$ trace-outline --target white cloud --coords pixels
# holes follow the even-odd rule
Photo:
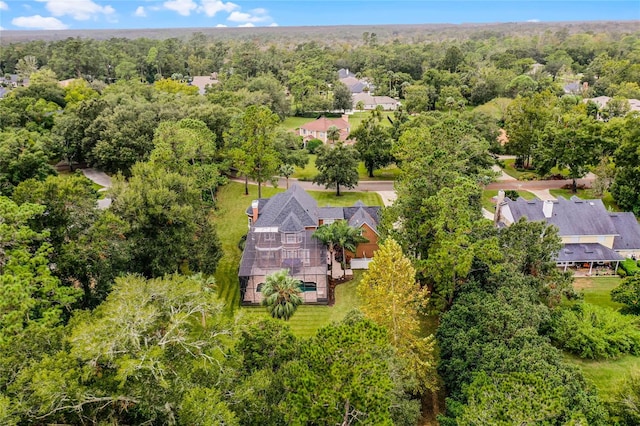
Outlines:
[[[533,23],[537,23],[541,21],[538,19],[530,19],[525,22]]]
[[[1,31],[5,30],[1,25],[0,27],[0,31]]]
[[[250,11],[250,12],[257,15],[265,15],[268,13],[266,9],[262,8],[257,8]]]
[[[134,13],[134,16],[139,17],[147,17],[146,12],[143,6],[138,6]]]
[[[51,12],[53,16],[63,16],[68,15],[77,20],[88,20],[95,17],[100,14],[111,15],[115,13],[115,9],[111,5],[102,6],[90,0],[76,0],[72,1],[64,0],[37,0],[37,1],[46,3],[46,9]]]
[[[202,0],[202,6],[198,10],[203,12],[209,17],[213,17],[219,12],[223,11],[229,13],[240,8],[237,4],[230,2],[225,3],[219,0]]]
[[[216,27],[219,28],[224,28],[228,26],[224,24],[223,24],[217,24]]]
[[[188,16],[199,7],[197,5],[193,0],[170,0],[163,3],[166,9],[172,10],[183,16]]]
[[[8,4],[6,2],[2,1],[0,1],[0,10],[9,10]]]
[[[274,22],[270,24],[269,27],[278,27],[278,24],[275,22]]]
[[[262,22],[272,19],[268,15],[264,14],[257,14],[253,15],[249,13],[234,11],[229,15],[228,20],[233,22],[254,23]],[[267,11],[261,10],[265,12]]]
[[[33,29],[54,30],[61,30],[66,29],[69,27],[56,18],[52,17],[43,17],[39,15],[33,15],[35,16],[22,17],[18,17],[14,18],[11,22],[14,26]]]
[[[238,25],[239,28],[244,28],[242,27],[249,28],[254,27],[256,26],[252,23],[251,22],[247,23]]]

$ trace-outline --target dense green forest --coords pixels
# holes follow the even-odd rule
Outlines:
[[[0,67],[7,93],[0,100],[0,424],[159,424],[214,425],[347,424],[451,425],[510,424],[633,425],[639,423],[640,376],[631,375],[619,393],[603,396],[566,355],[602,360],[640,352],[640,333],[637,320],[638,277],[629,277],[612,294],[628,308],[614,315],[581,302],[572,285],[572,276],[557,269],[552,255],[561,247],[556,228],[521,221],[502,231],[481,216],[482,188],[493,179],[496,154],[513,154],[522,174],[546,177],[560,170],[574,183],[591,170],[598,176],[594,190],[611,195],[620,208],[640,214],[640,114],[631,110],[628,99],[640,99],[640,32],[623,31],[613,25],[611,31],[580,32],[572,25],[518,34],[478,28],[438,41],[365,32],[343,41],[217,39],[199,32],[184,38],[95,39],[83,38],[2,44]],[[221,239],[219,231],[238,219],[221,210],[219,196],[233,175],[258,183],[259,198],[266,184],[307,165],[310,155],[316,156],[317,183],[352,188],[358,181],[358,160],[369,175],[391,164],[397,167],[395,204],[382,210],[381,249],[358,285],[359,302],[342,320],[323,327],[310,337],[295,335],[284,320],[262,320],[226,303],[214,278],[226,248],[240,243]],[[395,112],[369,111],[351,132],[355,143],[333,147],[305,144],[286,124],[293,116],[312,118],[353,108],[337,76],[342,67],[373,83],[375,94],[398,98],[402,106]],[[74,169],[88,165],[111,174],[113,186],[104,192]],[[190,79],[214,73],[218,79],[201,95]],[[605,107],[587,99],[600,96],[612,98]],[[105,195],[112,201],[107,209],[96,208]],[[569,83],[577,83],[578,91],[564,90]],[[237,264],[227,279],[236,281]],[[503,129],[509,142],[498,141]]]

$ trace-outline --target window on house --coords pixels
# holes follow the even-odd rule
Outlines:
[[[257,285],[256,292],[261,292],[261,291],[263,284],[264,283],[260,283]]]
[[[297,258],[297,251],[295,250],[283,250],[283,257],[286,259],[292,259]]]
[[[275,241],[275,234],[273,233],[266,233],[264,236],[264,240],[267,241]]]
[[[295,243],[297,242],[296,235],[294,234],[286,234],[286,243]]]
[[[300,251],[299,249],[298,256],[301,260],[302,259],[304,265],[310,265],[310,250],[308,249],[301,249]]]

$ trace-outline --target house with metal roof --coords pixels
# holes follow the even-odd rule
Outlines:
[[[259,304],[262,299],[261,288],[267,276],[281,269],[288,269],[291,276],[299,280],[305,303],[327,304],[329,300],[329,275],[328,265],[333,261],[324,245],[311,236],[319,226],[341,220],[347,220],[351,226],[362,228],[363,234],[370,242],[357,245],[356,252],[349,254],[355,259],[370,260],[377,247],[377,227],[379,220],[379,207],[367,206],[360,202],[351,207],[319,207],[316,201],[297,184],[293,184],[287,191],[277,194],[270,198],[254,200],[246,211],[249,228],[239,270],[239,274],[242,304]]]
[[[554,201],[537,199],[529,200],[522,198],[512,200],[504,196],[504,192],[500,190],[495,215],[495,221],[498,226],[508,226],[524,217],[530,221],[544,221],[548,224],[556,226],[563,245],[556,257],[557,265],[565,268],[580,264],[588,264],[591,272],[594,265],[611,264],[615,266],[627,257],[640,257],[640,227],[633,213],[608,212],[600,199],[581,199],[575,196],[568,199],[561,197]]]

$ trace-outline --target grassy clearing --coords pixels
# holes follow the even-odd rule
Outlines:
[[[349,123],[352,130],[357,129],[364,120],[371,116],[372,112],[370,111],[364,111],[360,112],[355,112],[349,116]],[[390,116],[393,120],[393,111],[383,111],[382,114],[381,126],[391,126],[391,122],[386,118]]]
[[[481,201],[482,207],[491,212],[495,212],[495,200],[498,194],[498,190],[485,190],[482,192]],[[516,192],[518,192],[519,196],[527,200],[531,200],[531,199],[535,198],[535,194],[525,190],[521,190]]]
[[[296,166],[292,177],[298,179],[306,181],[312,181],[314,177],[318,174],[318,170],[316,167],[315,163],[317,155],[313,154],[309,154],[309,159],[305,167],[301,168]]]
[[[503,169],[506,174],[519,180],[521,180],[522,176],[526,174],[536,174],[534,170],[523,170],[514,168],[515,159],[507,159],[503,161],[505,165]]]
[[[384,168],[379,169],[374,171],[374,177],[372,178],[368,176],[368,173],[365,167],[364,162],[359,163],[358,171],[360,180],[394,180],[400,175],[401,171],[394,163]]]
[[[363,181],[370,180],[395,180],[397,176],[401,173],[400,169],[394,164],[388,166],[374,171],[374,177],[370,178],[363,162],[360,162],[358,166],[359,180]],[[303,168],[296,167],[293,176],[291,177],[305,181],[312,181],[314,177],[318,174],[318,170],[315,165],[317,155],[313,154],[310,154],[308,164]]]
[[[583,294],[585,302],[593,304],[602,307],[610,308],[618,311],[623,305],[612,301],[610,295],[611,290],[619,285],[622,280],[618,277],[581,277],[574,280],[574,288],[579,292]]]
[[[591,380],[597,388],[603,400],[610,401],[614,399],[622,381],[631,374],[635,372],[640,372],[640,356],[627,355],[613,360],[602,360],[598,361],[581,359],[569,354],[565,354],[567,361],[579,367],[587,379]],[[614,277],[592,277],[588,278],[576,278],[574,284],[576,290],[584,294],[584,301],[599,306],[617,310],[623,306],[610,300],[610,291],[622,282],[620,278]]]
[[[294,334],[300,337],[310,337],[314,335],[319,328],[328,325],[332,322],[342,320],[350,310],[358,308],[359,304],[359,300],[356,289],[362,277],[363,271],[354,271],[354,279],[346,283],[336,286],[336,302],[334,306],[306,305],[300,306],[292,318],[288,322]],[[269,317],[265,307],[242,307],[240,310],[241,314],[247,317],[256,319]]]
[[[284,121],[280,125],[285,128],[290,130],[294,130],[305,124],[315,120],[315,118],[301,117],[286,117]]]
[[[234,311],[240,304],[239,284],[237,274],[242,252],[238,247],[239,240],[247,231],[247,219],[245,211],[253,199],[257,199],[257,188],[254,184],[249,186],[249,196],[244,196],[244,184],[235,182],[231,182],[218,190],[218,207],[214,214],[218,227],[218,234],[222,245],[223,255],[218,265],[215,275],[219,296],[223,300],[230,311]],[[345,192],[343,196],[337,198],[333,192],[317,191],[309,191],[309,194],[315,198],[320,206],[350,206],[359,200],[368,205],[375,205],[382,206],[382,200],[376,192]],[[279,192],[283,192],[284,188],[263,187],[262,192],[264,198],[270,197]],[[336,293],[338,301],[343,289]]]
[[[621,390],[621,385],[624,380],[631,375],[640,373],[640,357],[629,355],[613,360],[600,361],[586,360],[570,355],[566,355],[567,361],[579,367],[587,379],[594,383],[599,392],[600,396],[603,400],[608,402],[614,400],[618,391]]]
[[[249,196],[244,195],[244,184],[231,182],[218,190],[217,204],[218,208],[214,213],[218,225],[217,230],[222,245],[223,255],[218,265],[215,275],[219,297],[224,300],[227,307],[232,311],[239,305],[240,293],[237,275],[241,254],[238,244],[241,238],[247,231],[247,219],[245,211],[253,199],[257,198],[257,186],[249,185]],[[263,187],[262,192],[263,197],[269,197],[284,190],[281,188],[276,189],[269,187]]]
[[[615,202],[610,192],[605,192],[604,196],[599,196],[595,195],[593,189],[578,189],[576,194],[574,194],[571,189],[564,189],[550,189],[549,191],[552,196],[556,198],[559,196],[561,196],[568,199],[575,195],[580,198],[585,199],[601,199],[607,210],[612,211],[622,211]]]

